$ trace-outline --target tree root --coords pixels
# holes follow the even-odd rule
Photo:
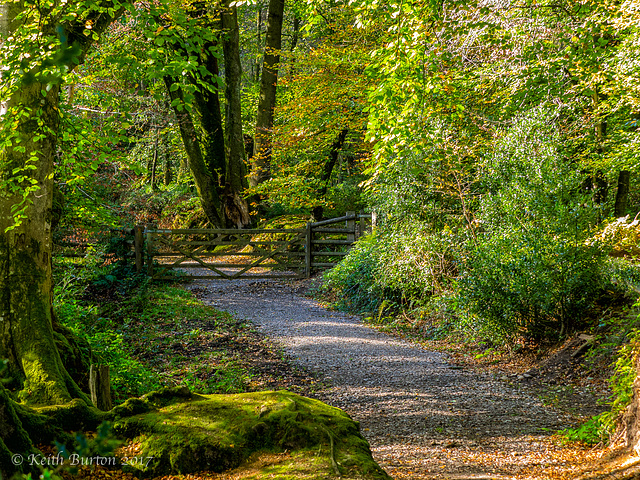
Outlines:
[[[333,470],[335,474],[339,477],[341,477],[341,473],[337,462],[335,458],[335,441],[333,436],[329,430],[324,426],[320,424],[320,428],[326,433],[329,438],[330,442],[330,458]]]

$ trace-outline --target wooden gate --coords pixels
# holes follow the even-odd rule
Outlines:
[[[180,269],[184,278],[210,278],[233,279],[244,277],[257,278],[308,278],[314,270],[333,267],[345,255],[356,239],[370,229],[367,220],[371,220],[371,214],[357,214],[350,212],[343,217],[307,224],[305,229],[148,229],[143,231],[148,275],[156,279],[176,279],[169,270]],[[141,256],[137,251],[142,242],[136,241],[136,258],[140,260]],[[337,227],[330,225],[343,224]]]

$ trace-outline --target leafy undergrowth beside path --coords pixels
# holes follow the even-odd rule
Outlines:
[[[251,325],[237,320],[228,314],[204,305],[189,292],[178,286],[149,284],[142,287],[129,297],[110,298],[97,309],[76,304],[76,309],[60,309],[68,326],[87,337],[95,354],[94,360],[110,365],[116,402],[162,387],[188,386],[192,391],[208,394],[286,389],[304,395],[311,395],[320,385],[313,375],[294,366],[278,348],[272,344]]]
[[[135,356],[157,374],[160,381],[164,386],[186,385],[194,391],[205,393],[230,393],[261,390],[286,389],[302,394],[310,394],[317,386],[317,380],[310,374],[294,367],[286,358],[279,348],[273,345],[250,324],[239,321],[228,314],[204,305],[189,292],[180,287],[154,286],[147,291],[143,313],[128,323],[127,337],[131,344]]]
[[[178,286],[143,283],[123,294],[88,287],[81,301],[68,302],[58,307],[58,314],[68,327],[87,338],[93,349],[93,360],[110,364],[118,403],[130,398],[123,406],[150,403],[155,394],[137,398],[142,393],[160,387],[183,387],[175,391],[195,393],[188,402],[165,407],[157,406],[134,417],[116,418],[113,429],[117,437],[126,441],[117,453],[122,457],[144,456],[159,460],[153,471],[128,473],[100,468],[85,468],[73,473],[58,472],[66,478],[91,479],[151,477],[166,479],[256,479],[261,478],[308,479],[344,477],[388,478],[372,459],[367,442],[359,435],[357,425],[340,410],[286,391],[268,392],[263,390],[286,390],[309,396],[323,386],[313,375],[293,365],[280,349],[272,344],[251,325],[201,303],[189,292]]]

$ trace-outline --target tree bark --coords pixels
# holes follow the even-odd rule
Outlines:
[[[615,205],[614,209],[616,218],[623,217],[626,215],[627,210],[629,187],[630,189],[630,171],[624,170],[619,172],[617,189],[615,201]]]
[[[596,205],[602,205],[607,201],[608,191],[608,183],[601,170],[597,170],[593,175],[592,180],[593,190],[593,200]],[[603,154],[604,150],[604,145],[607,135],[607,123],[605,119],[599,118],[595,125],[596,150],[598,154]],[[594,111],[597,111],[602,95],[597,92],[593,94]]]
[[[90,379],[89,377],[90,392],[92,401],[97,408],[103,411],[107,411],[111,410],[113,406],[111,396],[111,391],[109,367],[108,365],[104,365],[92,364],[90,367]]]
[[[225,224],[223,214],[219,209],[221,205],[217,182],[207,167],[200,145],[193,119],[187,110],[178,106],[184,106],[184,100],[182,91],[178,83],[173,78],[165,76],[164,81],[172,101],[180,101],[173,107],[178,120],[180,132],[188,159],[189,167],[192,173],[204,212],[212,226],[216,228],[223,228]]]
[[[256,41],[258,48],[258,52],[262,47],[261,39],[262,27],[262,8],[258,8],[256,20],[257,22],[257,37]],[[261,67],[261,63],[258,57],[254,66],[255,70],[254,81],[257,83],[260,79]]]
[[[297,46],[299,39],[301,21],[300,17],[296,15],[294,18],[293,23],[293,32],[291,40],[290,48],[290,52],[293,52]]]
[[[271,141],[274,119],[274,111],[276,103],[276,94],[278,71],[280,56],[284,7],[284,0],[270,0],[266,30],[265,50],[257,112],[254,142],[254,154],[252,160],[252,166],[253,170],[250,177],[250,185],[255,186],[269,179],[271,175]]]
[[[53,195],[53,173],[60,119],[59,101],[60,85],[38,81],[39,68],[29,72],[31,80],[23,82],[22,87],[7,102],[7,116],[16,120],[6,135],[15,135],[13,145],[6,146],[0,152],[0,162],[3,166],[0,177],[3,184],[13,185],[17,190],[6,188],[0,193],[0,211],[5,212],[0,218],[0,358],[8,359],[8,371],[12,387],[19,391],[18,398],[26,403],[38,405],[51,405],[68,403],[72,398],[79,398],[90,406],[90,401],[73,380],[64,367],[54,340],[52,305],[51,246],[51,231]],[[100,34],[123,10],[109,14],[105,11],[99,11],[97,4],[94,17],[85,18],[78,24],[66,25],[68,44],[78,49],[80,56],[71,56],[66,60],[68,68],[73,69],[93,43],[93,37],[83,35],[86,20],[93,20],[93,32]],[[25,218],[17,224],[10,212],[25,199],[26,194]],[[42,13],[42,36],[55,35],[56,25],[48,24],[46,13]],[[37,189],[33,192],[26,189],[35,185]],[[10,16],[19,11],[10,8]]]
[[[637,351],[634,362],[634,367],[636,375],[632,390],[632,398],[623,415],[618,426],[618,436],[623,438],[628,449],[634,449],[640,445],[640,356]]]
[[[226,169],[226,160],[224,130],[219,96],[217,88],[209,89],[205,89],[200,87],[195,90],[195,106],[200,118],[202,145],[203,150],[207,167],[213,176],[224,179]],[[219,71],[218,60],[211,52],[216,46],[211,44],[204,47],[206,52],[202,55],[201,62],[213,76],[219,76]]]
[[[164,185],[166,186],[170,185],[173,180],[173,167],[171,157],[165,153],[165,162],[164,181]]]
[[[328,188],[328,183],[331,177],[334,167],[337,162],[340,152],[344,145],[348,133],[348,129],[343,129],[339,134],[336,140],[331,147],[329,157],[325,163],[321,177],[321,187],[317,197],[321,199],[326,196]],[[313,207],[312,214],[315,221],[319,221],[323,219],[323,207],[321,206]]]
[[[222,25],[225,35],[223,45],[223,50],[225,65],[225,97],[226,101],[225,122],[226,170],[224,190],[222,195],[228,226],[243,227],[251,223],[247,201],[243,198],[243,193],[247,186],[246,171],[244,152],[245,147],[242,129],[241,95],[242,81],[242,69],[240,60],[239,31],[236,7],[229,7],[229,1],[227,0],[221,15]]]
[[[156,177],[158,160],[159,128],[158,126],[155,126],[154,150],[153,153],[151,171],[151,183],[152,191],[157,191],[157,179]]]
[[[24,455],[26,453],[37,453],[28,434],[24,429],[13,403],[6,390],[0,385],[0,422],[0,478],[10,478],[15,472],[26,473],[24,468],[28,465],[16,465],[12,460],[12,456],[14,452],[19,452]]]

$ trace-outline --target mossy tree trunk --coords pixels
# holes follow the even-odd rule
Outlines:
[[[28,434],[24,429],[15,409],[12,401],[4,388],[0,385],[0,477],[7,478],[17,470],[22,473],[27,473],[22,470],[22,465],[17,465],[12,461],[12,457],[15,452],[35,452],[30,438]]]
[[[196,184],[203,209],[210,223],[216,228],[233,227],[241,228],[250,223],[249,208],[242,194],[247,187],[241,108],[241,69],[239,47],[239,32],[236,9],[223,5],[218,5],[209,13],[202,3],[193,3],[187,11],[193,19],[210,22],[207,26],[218,33],[222,31],[221,41],[211,39],[202,44],[201,52],[197,60],[200,67],[209,73],[201,78],[195,73],[190,76],[190,81],[195,88],[191,110],[185,107],[185,95],[182,89],[180,76],[166,76],[165,81],[179,125],[190,168]],[[219,75],[217,52],[221,46],[224,58],[225,102],[226,107],[224,125],[217,85],[203,85]],[[184,48],[179,41],[174,41],[174,47],[182,56],[193,58],[193,53]]]
[[[6,478],[29,465],[16,465],[11,459],[14,452],[24,456],[36,452],[32,443],[49,443],[55,438],[63,440],[64,434],[49,417],[36,413],[26,405],[47,407],[50,412],[74,411],[69,417],[75,425],[90,418],[94,426],[97,419],[90,401],[67,372],[57,346],[61,339],[52,309],[51,229],[55,216],[53,207],[54,191],[53,177],[60,120],[59,98],[61,79],[51,75],[51,64],[41,63],[15,79],[17,86],[0,111],[0,126],[4,142],[0,152],[0,335],[0,359],[6,359],[8,369],[1,374],[9,382],[0,384],[0,475]],[[65,38],[53,58],[58,68],[71,70],[81,61],[93,42],[95,35],[85,35],[87,22],[91,22],[93,33],[98,37],[124,9],[114,10],[111,2],[96,2],[79,23],[60,24],[60,17],[41,9],[39,40],[30,42],[37,52],[47,40],[59,36]],[[3,9],[2,34],[9,32],[19,41],[23,33],[13,21],[28,2],[10,4]],[[20,69],[8,64],[9,72],[14,73]],[[21,400],[25,405],[19,405],[14,399]]]
[[[216,228],[221,228],[225,226],[224,214],[221,208],[221,202],[218,190],[219,186],[214,174],[209,169],[202,150],[197,129],[191,114],[184,107],[184,98],[182,89],[176,79],[166,76],[164,81],[172,101],[176,100],[180,102],[173,107],[178,120],[179,128],[187,156],[189,167],[194,179],[203,210],[210,223]]]
[[[65,370],[54,340],[52,305],[51,246],[51,229],[54,188],[53,183],[54,163],[60,119],[59,101],[60,83],[45,77],[40,70],[51,67],[35,67],[20,79],[20,86],[7,102],[7,113],[1,118],[4,139],[11,138],[0,151],[0,181],[3,187],[0,196],[0,346],[0,358],[8,359],[8,371],[12,387],[19,392],[18,397],[24,402],[37,405],[65,404],[75,397],[91,403]],[[90,15],[79,23],[65,25],[67,43],[60,47],[75,51],[74,55],[59,55],[61,67],[74,68],[92,44],[94,37],[83,35],[87,19],[93,21],[93,32],[99,35],[123,10],[107,14],[107,8],[97,3],[94,18]],[[43,39],[55,34],[57,25],[51,22],[46,12],[41,12],[41,31]],[[9,11],[9,29],[14,30],[11,21],[25,4],[11,4]],[[25,205],[21,220],[16,221],[12,213],[17,205]],[[21,35],[19,31],[11,31],[15,36]]]
[[[225,68],[225,97],[226,101],[225,120],[225,142],[227,159],[224,191],[223,195],[228,226],[233,226],[240,228],[247,225],[251,222],[247,202],[243,196],[243,191],[249,186],[246,177],[245,154],[245,146],[242,129],[241,91],[242,85],[242,70],[240,58],[240,45],[238,20],[236,7],[229,7],[228,0],[222,10],[221,17],[222,27],[224,31],[223,49]]]
[[[633,385],[631,402],[626,409],[618,427],[618,434],[624,441],[627,447],[634,450],[640,447],[640,352],[636,348],[634,365],[636,374],[636,377]]]

